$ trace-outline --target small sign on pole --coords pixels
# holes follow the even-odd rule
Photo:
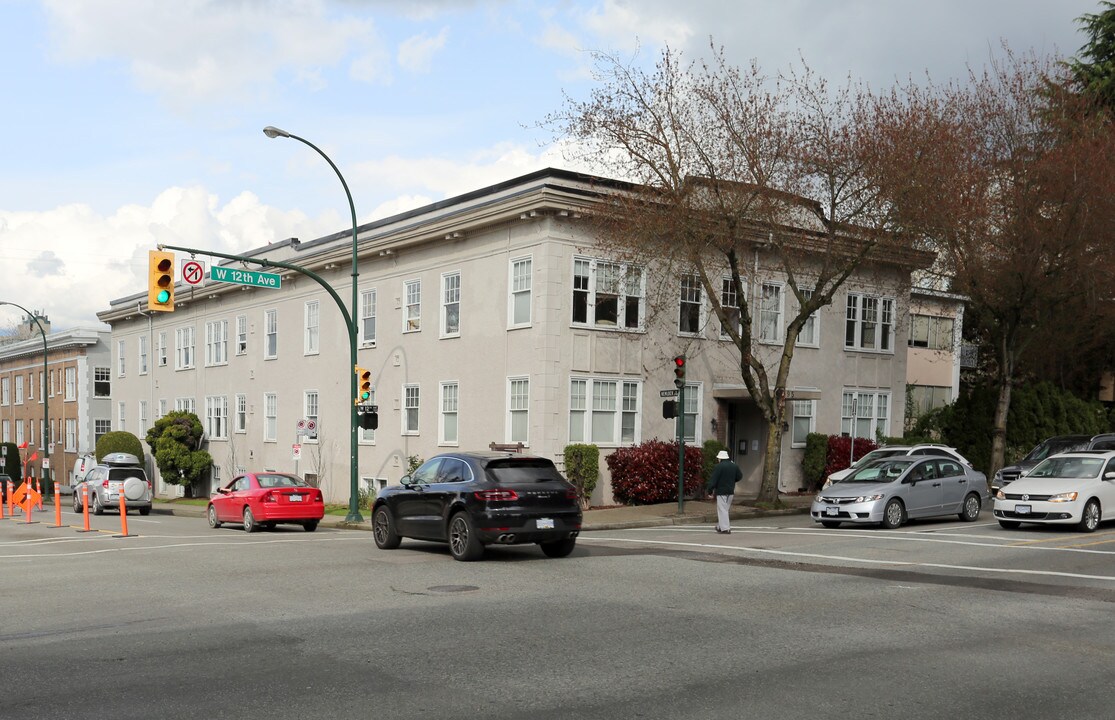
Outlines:
[[[296,443],[292,445],[292,459],[296,461],[301,460],[301,444]]]

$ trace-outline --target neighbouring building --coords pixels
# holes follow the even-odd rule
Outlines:
[[[42,480],[45,476],[68,487],[70,472],[77,458],[94,452],[96,440],[111,429],[110,398],[111,394],[109,332],[93,328],[77,328],[52,333],[46,325],[45,368],[43,337],[37,332],[29,338],[0,346],[0,440],[26,446],[21,452],[27,476]],[[50,443],[46,445],[45,423],[49,419]],[[44,475],[43,459],[49,459],[47,471]]]
[[[907,373],[907,419],[912,421],[932,410],[951,403],[958,397],[960,386],[962,335],[965,298],[961,295],[930,289],[914,287],[911,291],[909,321]]]
[[[716,438],[728,445],[745,473],[743,492],[758,492],[767,429],[739,376],[739,358],[690,275],[652,281],[648,268],[621,262],[596,249],[585,215],[616,182],[549,168],[359,227],[358,233],[357,365],[372,370],[379,429],[360,431],[359,476],[369,487],[398,482],[411,458],[515,442],[560,464],[567,443],[595,442],[604,457],[616,448],[675,435],[674,420],[663,420],[660,391],[673,388],[672,357],[683,351],[689,357],[683,428],[688,444]],[[333,502],[349,498],[350,365],[348,333],[335,300],[310,278],[289,270],[263,267],[282,276],[279,289],[207,280],[200,286],[177,283],[174,313],[147,313],[145,292],[116,300],[97,317],[112,326],[112,423],[142,437],[151,422],[172,410],[193,410],[204,423],[214,464],[209,489],[250,468],[295,472],[318,484]],[[899,435],[904,424],[910,272],[932,258],[923,253],[914,261],[889,257],[848,283],[806,326],[793,359],[780,491],[795,491],[802,485],[800,461],[808,432]],[[761,246],[749,251],[747,287],[724,286],[723,305],[738,304],[739,292],[750,298],[762,353],[776,359],[796,301],[781,276],[766,266]],[[283,240],[243,255],[294,264],[319,274],[346,303],[351,296],[352,233],[348,230],[311,241]],[[604,459],[594,504],[612,501]],[[224,268],[261,269],[259,265],[222,260]],[[179,490],[159,481],[156,491],[166,496]],[[654,294],[670,299],[664,309],[648,299]]]

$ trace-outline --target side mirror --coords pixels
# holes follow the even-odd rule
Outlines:
[[[222,495],[224,494],[228,494],[229,490],[228,489],[223,487],[219,487],[216,491],[217,493]]]
[[[400,480],[400,484],[406,487],[411,487],[414,483],[410,475],[404,475]]]
[[[1115,480],[1115,471],[1108,471],[1104,473],[1103,478],[1106,481],[1110,481]]]

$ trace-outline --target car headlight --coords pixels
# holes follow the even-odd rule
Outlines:
[[[857,503],[870,502],[882,500],[885,496],[882,494],[875,494],[873,495],[868,495],[857,497],[854,502]]]
[[[1048,502],[1075,502],[1079,494],[1076,492],[1068,492],[1053,495],[1049,497]]]
[[[996,491],[995,495],[995,499],[1001,500],[1005,500],[1006,498],[1004,493],[1002,489],[1000,489]]]
[[[821,490],[825,490],[829,488],[833,483],[832,479],[828,477],[828,480],[827,478],[822,486]]]

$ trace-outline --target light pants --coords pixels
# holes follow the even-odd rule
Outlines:
[[[717,530],[730,530],[729,510],[733,501],[734,495],[716,495],[717,519]]]

